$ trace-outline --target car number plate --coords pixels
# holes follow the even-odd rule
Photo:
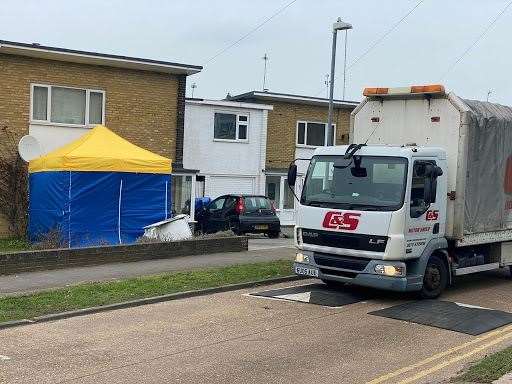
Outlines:
[[[264,224],[266,225],[255,225],[255,229],[260,230],[264,230],[268,229],[268,225]]]
[[[295,273],[301,275],[311,276],[314,277],[318,277],[318,270],[319,269],[296,266],[295,269]]]

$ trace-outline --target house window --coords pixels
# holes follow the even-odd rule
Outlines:
[[[82,126],[87,126],[99,124],[104,124],[104,111],[105,95],[104,91],[87,89],[44,85],[32,85],[31,120],[34,122],[63,125]]]
[[[298,121],[297,124],[297,146],[308,147],[314,147],[323,146],[327,145],[327,124],[325,123],[314,122]],[[333,123],[333,139],[335,136],[335,131],[336,127]]]
[[[241,115],[226,113],[215,113],[214,120],[214,140],[241,141],[247,141],[248,137],[248,115]]]

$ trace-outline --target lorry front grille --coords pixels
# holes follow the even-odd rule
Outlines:
[[[320,271],[324,274],[337,276],[349,278],[355,278],[357,275],[357,273],[342,271],[333,270],[329,269],[324,269],[320,268]]]
[[[332,254],[327,255],[320,253],[314,253],[314,257],[315,263],[321,267],[328,267],[344,269],[358,271],[363,271],[366,267],[370,260],[368,259],[352,257],[340,256]]]
[[[317,230],[302,228],[302,239],[304,244],[309,244],[330,247],[369,251],[380,252],[384,252],[385,250],[388,239],[386,236],[382,236],[341,232]]]

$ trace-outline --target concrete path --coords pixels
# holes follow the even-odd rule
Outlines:
[[[47,323],[34,324],[0,331],[0,383],[83,383],[99,384],[106,383],[245,383],[326,383],[364,383],[381,384],[445,382],[470,362],[512,342],[510,326],[477,337],[446,330],[370,315],[369,312],[411,300],[410,296],[371,291],[368,300],[336,308],[295,302],[250,297],[245,294],[284,286],[310,284],[305,281],[216,294],[78,317]],[[442,297],[446,300],[512,312],[512,284],[504,272],[463,278]]]
[[[249,239],[249,252],[233,252],[204,255],[179,257],[168,259],[154,260],[126,263],[118,263],[95,266],[73,268],[36,272],[31,272],[14,275],[0,276],[0,295],[22,294],[39,290],[66,286],[84,282],[109,280],[183,270],[222,266],[243,263],[261,262],[284,259],[293,260],[295,253],[292,239],[271,239],[258,237]]]

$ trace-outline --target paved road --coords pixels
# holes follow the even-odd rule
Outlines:
[[[488,352],[512,343],[512,327],[478,337],[422,325],[368,315],[372,311],[410,300],[410,296],[370,291],[369,300],[337,308],[330,308],[309,304],[249,297],[244,294],[278,287],[235,291],[120,310],[0,331],[0,383],[212,383],[365,383],[435,383],[447,379],[464,365]],[[512,312],[512,283],[506,273],[488,273],[480,276],[468,276],[461,278],[456,287],[449,290],[442,299]]]
[[[81,267],[58,270],[25,273],[14,275],[0,276],[0,295],[19,294],[45,289],[60,287],[83,282],[96,281],[103,281],[121,278],[155,274],[183,270],[230,265],[240,263],[251,263],[294,258],[293,239],[270,239],[262,237],[252,237],[249,241],[249,252],[233,252],[204,255],[179,257],[170,259],[154,260],[126,263],[116,263],[97,266]]]

